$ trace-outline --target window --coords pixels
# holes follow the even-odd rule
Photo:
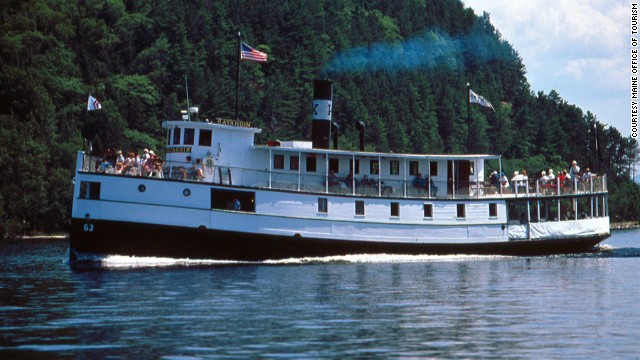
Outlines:
[[[397,202],[392,202],[391,205],[390,209],[391,211],[391,216],[394,217],[399,217],[400,213],[399,203]]]
[[[360,200],[357,200],[355,203],[355,215],[365,216],[365,210],[364,201]]]
[[[416,176],[419,172],[419,166],[417,161],[410,161],[409,164],[409,174],[413,176]]]
[[[171,145],[171,130],[170,128],[167,132],[167,145]]]
[[[274,154],[273,159],[273,168],[276,169],[284,169],[284,155],[280,154]]]
[[[194,143],[195,133],[195,129],[191,128],[187,128],[184,132],[184,145],[193,145]]]
[[[255,212],[255,192],[250,192],[221,189],[217,189],[211,188],[211,209],[227,210],[231,210],[247,212]]]
[[[316,163],[316,159],[315,157],[307,156],[306,161],[306,171],[309,172],[316,172],[316,167],[317,169]]]
[[[340,173],[339,172],[339,159],[334,158],[330,158],[329,161],[329,170],[334,172],[336,174]]]
[[[83,199],[100,200],[100,192],[101,184],[98,182],[86,182],[82,181],[80,185],[80,191],[79,198]]]
[[[212,142],[212,130],[204,130],[202,128],[199,132],[199,146],[211,146]]]
[[[465,218],[465,204],[457,204],[457,217],[460,218]]]
[[[390,163],[390,175],[399,175],[399,160],[391,160]]]
[[[431,177],[438,176],[438,162],[436,161],[431,161],[430,164],[430,172],[429,174]]]
[[[425,204],[423,205],[424,217],[427,218],[432,218],[433,216],[433,205],[431,204]]]
[[[290,156],[290,170],[298,171],[299,169],[299,157],[297,156]]]
[[[489,217],[497,217],[497,204],[495,203],[490,203],[489,206]]]
[[[379,160],[371,160],[370,163],[370,169],[369,174],[379,174]]]
[[[475,171],[475,163],[474,161],[470,161],[470,173],[468,174],[473,175],[474,175]]]
[[[173,131],[173,145],[178,145],[180,144],[181,136],[181,128],[174,128]]]
[[[321,213],[328,213],[328,205],[327,198],[318,198],[318,212]]]

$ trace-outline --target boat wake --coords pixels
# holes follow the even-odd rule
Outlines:
[[[619,258],[640,257],[640,248],[630,247],[614,247],[610,245],[606,244],[601,244],[595,248],[596,250],[593,254],[597,257],[606,257]]]
[[[497,259],[513,258],[508,256],[460,255],[406,255],[384,254],[365,254],[319,257],[290,258],[286,259],[258,261],[207,260],[202,259],[147,257],[112,255],[106,255],[78,254],[73,264],[76,269],[99,269],[103,268],[110,269],[149,268],[166,267],[196,267],[219,266],[250,265],[304,265],[338,263],[406,263],[468,261],[483,261]]]

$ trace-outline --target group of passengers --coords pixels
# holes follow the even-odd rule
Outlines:
[[[353,189],[354,184],[357,189],[361,188],[366,189],[376,189],[380,188],[381,193],[392,193],[393,189],[391,186],[385,185],[384,181],[379,181],[374,178],[368,178],[368,175],[364,175],[362,179],[355,179],[353,172],[351,170],[344,180],[344,185],[348,188]],[[333,170],[330,170],[328,177],[328,182],[329,186],[341,186],[339,178],[335,174]]]
[[[430,191],[430,196],[434,197],[437,194],[438,188],[434,183],[433,179],[430,177],[423,178],[421,173],[417,173],[416,177],[413,180],[412,184],[414,188],[418,189],[419,194],[423,191]]]
[[[553,193],[559,185],[567,191],[571,191],[574,187],[577,188],[582,184],[582,188],[587,184],[590,178],[596,176],[587,167],[583,173],[575,160],[573,160],[569,171],[566,170],[558,171],[557,178],[552,168],[545,171],[541,171],[540,176],[537,180],[540,188],[543,193]],[[493,171],[489,179],[490,184],[498,189],[502,188],[503,193],[509,192],[510,185],[514,188],[513,192],[522,192],[526,191],[527,184],[531,186],[526,170],[514,171],[514,176],[509,180],[503,172],[499,176],[497,171]]]
[[[163,166],[164,162],[162,158],[156,155],[153,150],[144,149],[142,155],[132,152],[128,152],[126,158],[121,150],[115,151],[116,149],[108,148],[102,161],[98,160],[96,163],[96,171],[100,172],[118,174],[133,176],[145,176],[163,178]]]
[[[173,168],[173,172],[178,172],[182,174],[182,180],[202,181],[205,177],[204,170],[205,172],[205,166],[202,162],[200,158],[196,158],[195,163],[192,162],[192,156],[186,156],[186,160],[184,165],[178,166]]]

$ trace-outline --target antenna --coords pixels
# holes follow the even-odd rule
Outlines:
[[[189,100],[188,87],[188,83],[187,76],[185,73],[185,83],[186,93],[187,105],[187,109],[191,108],[190,107]],[[189,122],[190,120],[190,113],[191,112],[187,111],[187,116]]]

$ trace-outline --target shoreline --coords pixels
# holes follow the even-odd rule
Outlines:
[[[36,239],[65,239],[69,237],[68,233],[55,233],[51,234],[27,235],[16,238],[27,240]],[[615,222],[610,224],[610,230],[615,230],[640,229],[640,222],[636,221],[627,221],[623,222]]]

